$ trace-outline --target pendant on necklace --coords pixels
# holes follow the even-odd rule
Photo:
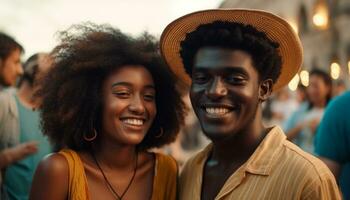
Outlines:
[[[208,160],[207,162],[207,166],[210,167],[212,167],[218,165],[218,161],[216,160]]]

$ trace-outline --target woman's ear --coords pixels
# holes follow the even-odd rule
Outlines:
[[[262,102],[266,101],[268,99],[272,92],[273,87],[273,83],[272,79],[265,79],[267,80],[263,80],[260,84],[259,89],[259,101]]]

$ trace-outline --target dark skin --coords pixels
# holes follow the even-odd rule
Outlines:
[[[204,200],[212,200],[217,196],[228,178],[243,164],[248,160],[269,130],[262,125],[262,116],[261,103],[267,99],[271,93],[273,84],[271,79],[260,81],[258,71],[254,68],[251,56],[246,52],[239,50],[231,50],[214,47],[205,47],[198,51],[195,58],[192,76],[192,84],[190,94],[192,104],[195,112],[201,124],[202,129],[204,133],[213,143],[213,148],[205,164],[203,173],[201,199]]]
[[[33,183],[40,182],[40,184],[33,184],[31,191],[30,199],[41,199],[64,200],[68,199],[68,164],[65,158],[58,154],[53,154],[42,161],[37,170]],[[143,152],[139,154],[137,174],[136,175],[132,185],[123,199],[145,199],[146,196],[151,197],[153,186],[152,184],[154,175],[154,158],[152,154]],[[97,199],[116,200],[106,186],[103,177],[89,154],[85,153],[80,153],[79,155],[83,162],[84,168],[88,183],[89,193],[90,199]],[[110,182],[114,187],[118,194],[122,193],[126,187],[132,175],[132,168],[135,166],[133,161],[129,163],[129,167],[125,166],[122,168],[116,168],[109,169],[102,160],[100,164]],[[127,177],[122,179],[117,177]],[[119,155],[115,155],[114,159],[118,156]],[[115,177],[117,178],[109,178],[111,177]]]
[[[153,154],[143,152],[139,155],[138,162],[138,166],[137,173],[133,182],[123,199],[150,199],[152,193],[153,185],[152,185],[154,174],[154,170],[155,160]],[[109,190],[104,183],[104,179],[100,171],[97,167],[94,161],[92,160],[90,155],[86,154],[84,155],[80,154],[84,163],[85,171],[88,181],[89,191],[92,191],[92,189],[100,192],[90,192],[91,199],[114,199]],[[123,193],[129,183],[134,171],[135,161],[130,159],[130,163],[126,163],[120,162],[118,168],[111,166],[103,162],[100,162],[100,165],[112,186],[114,186],[114,190],[120,195]],[[114,154],[114,161],[120,160],[121,162],[122,158],[118,158],[118,160]],[[135,158],[132,154],[130,158]],[[120,166],[122,164],[125,166]]]
[[[142,66],[126,66],[114,71],[108,76],[103,85],[103,109],[102,116],[103,120],[102,129],[99,133],[100,140],[100,144],[92,144],[92,149],[98,162],[105,174],[108,180],[118,195],[122,195],[130,181],[134,173],[136,157],[138,163],[136,175],[130,187],[123,198],[129,200],[144,199],[148,199],[152,196],[155,162],[155,158],[154,154],[146,152],[138,152],[138,156],[136,156],[136,145],[142,141],[151,125],[156,114],[155,93],[153,79],[150,73]],[[38,167],[33,182],[30,199],[38,199],[63,200],[68,199],[68,181],[69,173],[68,164],[65,158],[61,155],[56,153],[43,160]],[[100,170],[93,159],[91,152],[77,152],[83,163],[88,185],[89,197],[93,200],[97,199],[114,200],[116,199],[108,188]]]

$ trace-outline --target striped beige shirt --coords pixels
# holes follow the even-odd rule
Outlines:
[[[242,200],[255,200],[260,199],[273,200],[318,199],[316,200],[327,199],[334,200],[341,199],[339,191],[334,177],[324,163],[315,157],[303,151],[298,147],[287,140],[285,135],[279,127],[274,127],[267,135],[246,163],[244,164],[229,177],[215,199],[218,200],[229,200],[233,199]],[[212,148],[212,143],[202,151],[190,159],[185,165],[180,176],[180,200],[198,200],[200,199],[203,168],[206,160]]]

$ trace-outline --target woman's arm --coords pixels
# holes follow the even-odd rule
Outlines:
[[[59,154],[55,153],[48,156],[43,159],[40,163],[36,170],[33,181],[30,196],[30,200],[40,200],[44,199],[57,200],[66,200],[68,196],[69,171],[67,160],[63,156]]]

